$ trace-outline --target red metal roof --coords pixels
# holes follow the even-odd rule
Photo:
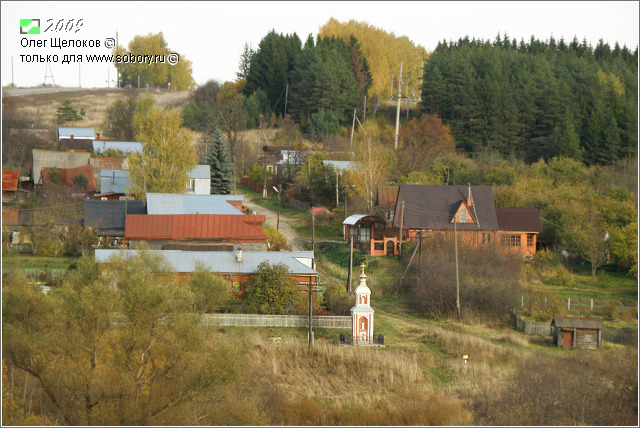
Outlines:
[[[267,238],[261,230],[266,217],[262,215],[230,215],[208,214],[183,214],[179,215],[126,215],[125,237],[132,239],[170,239],[174,240],[185,239],[214,239],[227,240],[233,242],[266,242]]]
[[[90,163],[93,168],[108,169],[112,169],[117,170],[122,169],[122,158],[118,157],[90,157]]]
[[[2,224],[5,225],[18,225],[19,223],[19,213],[20,212],[16,211],[2,210]]]
[[[19,174],[18,171],[8,171],[2,170],[2,191],[17,191],[18,185],[18,178]]]
[[[97,185],[92,166],[89,164],[73,168],[57,168],[61,173],[61,184],[73,185],[73,178],[77,175],[84,175],[87,179],[87,186],[86,190],[90,192],[95,190]],[[48,179],[48,172],[50,168],[43,167],[42,170],[43,181],[46,183]]]

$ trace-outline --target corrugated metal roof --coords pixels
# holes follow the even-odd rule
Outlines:
[[[453,230],[452,220],[462,201],[466,200],[468,196],[468,186],[428,185],[400,185],[395,209],[394,226],[398,227],[401,213],[401,202],[405,201],[403,228],[418,229]],[[476,215],[480,227],[475,223],[457,223],[457,229],[462,230],[498,230],[498,225],[492,188],[488,186],[470,186],[475,209],[470,207],[472,213]]]
[[[122,157],[90,157],[90,163],[94,169],[108,169],[117,170],[122,169]]]
[[[41,171],[43,167],[72,168],[90,164],[90,152],[66,152],[32,149],[32,178],[34,183],[41,184]]]
[[[237,252],[215,251],[190,251],[168,250],[149,250],[150,252],[163,255],[178,273],[190,273],[194,271],[196,261],[200,261],[213,272],[235,274],[251,274],[256,271],[260,263],[267,262],[273,265],[281,263],[288,267],[293,274],[310,275],[318,275],[317,271],[309,267],[309,261],[313,259],[313,252],[306,251],[298,252],[257,252],[243,251],[241,263],[236,260]],[[111,257],[115,255],[121,255],[125,257],[130,257],[136,254],[138,250],[113,250],[95,249],[95,260],[100,263],[108,263]]]
[[[80,128],[62,127],[58,127],[58,134],[59,138],[69,138],[72,134],[76,138],[86,138],[95,139],[95,132],[93,128]]]
[[[142,143],[138,142],[109,141],[101,140],[94,140],[92,144],[93,144],[93,151],[98,152],[110,149],[119,150],[125,153],[142,153]]]
[[[148,213],[154,215],[177,214],[220,214],[243,215],[243,213],[229,204],[226,200],[238,200],[229,195],[215,195],[181,194],[147,193],[147,205]]]
[[[146,214],[146,208],[143,200],[115,201],[107,201],[83,199],[84,221],[84,226],[96,229],[125,229],[125,208],[127,214]]]
[[[19,171],[8,171],[2,170],[2,191],[17,191],[18,187],[18,183]]]
[[[19,212],[16,210],[3,210],[2,213],[2,225],[18,225],[19,223]]]
[[[378,188],[378,197],[377,204],[382,207],[390,209],[394,209],[396,202],[399,189],[399,186],[390,186],[380,185]]]
[[[193,169],[188,172],[188,177],[194,179],[210,179],[211,176],[210,171],[210,166],[208,165],[196,165]]]
[[[496,207],[496,213],[499,230],[503,231],[534,232],[540,233],[543,231],[538,209],[537,208],[515,207]]]
[[[119,193],[123,194],[127,193],[127,186],[131,186],[131,182],[127,175],[127,170],[123,170],[101,169],[101,193]]]
[[[358,223],[359,221],[368,217],[369,217],[368,220],[372,220],[376,222],[382,223],[386,222],[381,218],[377,216],[373,215],[363,214],[353,214],[347,218],[343,221],[343,225],[354,225]]]
[[[551,324],[561,328],[575,328],[598,329],[603,329],[603,319],[582,317],[573,317],[555,316]]]
[[[355,170],[356,166],[355,162],[350,161],[330,160],[323,160],[323,165],[329,165],[333,166],[336,170]]]
[[[86,190],[91,192],[95,190],[97,185],[92,166],[89,164],[73,168],[57,168],[61,173],[61,184],[74,185],[73,180],[76,175],[81,175],[87,178],[87,185]],[[50,168],[44,168],[43,166],[42,171],[44,184],[48,181],[48,172]]]
[[[265,216],[259,215],[245,215],[241,216],[233,215],[188,214],[186,215],[128,215],[126,219],[125,237],[134,239],[222,239],[231,241],[266,242],[267,238],[262,231],[262,225],[265,220]]]

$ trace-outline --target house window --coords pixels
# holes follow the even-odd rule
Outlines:
[[[350,226],[350,235],[353,239],[354,244],[358,244],[369,243],[371,239],[371,225],[359,225],[355,226]]]
[[[501,242],[503,246],[508,247],[520,247],[521,245],[521,236],[519,235],[502,235],[502,237]]]
[[[191,178],[190,178],[187,184],[186,189],[189,190],[194,190],[195,188],[195,179]]]
[[[527,246],[531,247],[534,246],[534,235],[532,234],[528,234],[527,237]]]
[[[482,236],[482,243],[485,244],[491,243],[491,233],[483,233]]]
[[[466,223],[467,221],[467,215],[466,208],[465,210],[464,208],[460,210],[459,215],[459,222],[462,223]]]

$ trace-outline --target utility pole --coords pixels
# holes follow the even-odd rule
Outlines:
[[[394,144],[394,149],[396,149],[397,151],[398,145],[399,125],[400,113],[401,91],[402,69],[403,64],[401,61],[400,66],[400,76],[398,82],[397,106],[396,119],[395,129]]]
[[[13,56],[11,56],[11,66],[12,76],[11,85],[12,87],[16,86],[14,85],[14,81],[13,64]]]
[[[286,86],[285,101],[284,116],[286,116],[287,108],[288,92],[288,83]]]
[[[367,98],[365,94],[364,98],[363,113],[363,123],[366,119],[366,114]]]
[[[352,273],[353,261],[353,236],[350,232],[350,258],[348,275],[347,286],[347,293],[351,292]]]
[[[278,203],[277,222],[277,229],[279,232],[279,220],[280,214],[281,196],[281,192],[282,188],[280,184],[276,189],[274,185],[273,188],[278,194]]]
[[[354,107],[353,119],[351,135],[350,142],[350,147],[353,148],[353,139],[354,131],[356,116],[356,110]]]
[[[310,276],[309,281],[309,348],[312,348],[314,345],[314,341],[312,325],[312,285],[312,281]]]
[[[419,258],[419,263],[418,280],[418,284],[422,283],[421,282],[422,261],[422,230],[420,230],[419,233],[419,245],[420,249]]]
[[[458,262],[457,239],[457,230],[456,225],[457,221],[454,216],[454,238],[455,258],[456,280],[456,308],[457,316],[460,317],[460,306],[459,285]]]
[[[336,209],[339,205],[339,172],[336,168]]]
[[[377,112],[377,110],[380,106],[381,88],[381,74],[379,74],[379,82],[378,97],[375,111],[374,112],[374,116]]]
[[[314,207],[311,208],[312,212],[312,251],[315,255],[315,211]]]
[[[403,230],[404,210],[404,199],[401,204],[400,226],[399,237],[398,258],[399,261],[401,257],[402,247],[402,238]]]

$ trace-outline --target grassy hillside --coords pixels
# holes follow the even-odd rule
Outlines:
[[[117,99],[123,95],[124,89],[80,89],[76,91],[54,92],[48,93],[17,95],[13,96],[16,106],[23,115],[33,121],[35,128],[47,128],[56,126],[55,116],[56,108],[68,99],[76,110],[85,109],[86,115],[83,120],[71,123],[67,123],[63,126],[78,127],[86,127],[95,128],[96,132],[101,132],[103,126],[107,108]],[[150,89],[143,92],[152,94],[158,106],[163,107],[173,106],[184,107],[190,95],[190,91],[175,92],[158,89]]]

